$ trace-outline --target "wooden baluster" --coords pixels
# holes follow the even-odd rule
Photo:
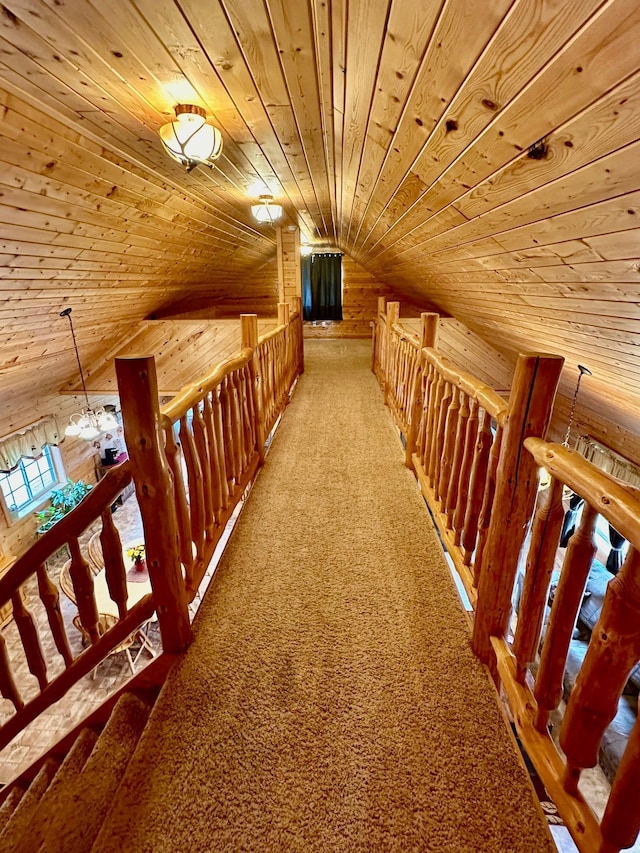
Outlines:
[[[282,411],[285,407],[288,396],[290,385],[288,381],[288,372],[287,367],[289,356],[290,343],[289,338],[290,310],[288,303],[278,303],[278,323],[284,327],[280,343],[281,348],[280,357],[280,376],[281,374],[280,405]]]
[[[601,848],[601,853],[614,853],[633,846],[640,831],[640,716],[635,722],[613,782],[610,794],[601,824],[601,829],[604,842]]]
[[[69,644],[60,607],[60,597],[58,588],[49,577],[46,567],[43,563],[37,568],[38,587],[39,595],[44,605],[52,634],[56,647],[63,659],[67,668],[71,665],[73,658]]]
[[[192,408],[192,428],[196,451],[198,455],[202,477],[202,492],[204,503],[204,524],[206,539],[211,540],[213,536],[213,532],[215,525],[215,520],[212,482],[212,462],[209,455],[206,428],[203,416],[201,403],[197,403]]]
[[[395,335],[392,329],[393,325],[398,322],[400,302],[388,302],[387,307],[386,327],[387,371],[385,377],[385,404],[389,404],[390,395],[393,384],[392,364],[393,360],[392,345]]]
[[[246,369],[247,383],[246,390],[249,403],[249,410],[252,427],[252,442],[259,454],[260,464],[264,463],[265,429],[261,390],[260,358],[258,351],[258,338],[257,315],[246,315],[241,315],[241,339],[243,348],[252,348],[253,356]]]
[[[242,405],[240,397],[240,387],[238,371],[234,371],[230,378],[232,390],[233,417],[234,431],[234,445],[236,449],[237,459],[236,467],[237,473],[237,479],[239,482],[242,472],[247,468],[247,450],[245,446],[245,436],[242,421]]]
[[[255,419],[251,409],[250,379],[248,373],[248,367],[244,367],[240,369],[238,377],[239,381],[239,389],[241,409],[241,422],[243,433],[243,446],[245,450],[245,465],[244,472],[253,456],[256,444],[254,431]]]
[[[577,676],[560,729],[560,744],[567,757],[567,770],[565,778],[565,788],[572,793],[576,791],[581,768],[594,767],[598,761],[598,749],[605,730],[617,713],[618,703],[630,673],[640,658],[640,552],[631,546],[620,571],[607,586],[603,605],[588,646],[583,665]]]
[[[6,640],[2,632],[0,632],[0,693],[2,697],[12,702],[16,711],[20,710],[24,707],[24,703],[17,688],[14,678],[9,659]]]
[[[188,585],[193,575],[192,532],[181,462],[180,449],[176,440],[172,422],[166,416],[162,420],[165,437],[165,452],[173,477],[174,498],[179,539],[180,559],[185,568]]]
[[[431,488],[435,490],[436,482],[436,469],[439,456],[438,435],[438,427],[442,410],[446,384],[442,375],[438,373],[435,391],[433,408],[429,411],[428,434],[429,456],[428,469],[427,473],[430,481]]]
[[[211,401],[211,394],[207,393],[204,398],[203,403],[203,418],[206,432],[207,444],[209,451],[210,477],[211,485],[212,507],[216,524],[219,524],[222,507],[222,496],[221,473],[219,465],[219,458],[215,428],[213,409]]]
[[[97,642],[100,637],[98,627],[99,617],[94,596],[93,580],[89,564],[81,554],[78,538],[72,538],[69,542],[71,557],[70,574],[76,598],[76,604],[82,626],[88,635],[92,644]]]
[[[175,509],[173,479],[164,451],[160,422],[157,376],[153,357],[152,358],[116,359],[116,370],[123,417],[125,439],[136,489],[136,495],[142,518],[147,564],[159,621],[163,650],[169,654],[181,654],[191,640],[191,628],[178,542],[178,529]]]
[[[226,467],[225,434],[223,420],[223,412],[221,400],[221,386],[218,386],[212,390],[212,398],[213,420],[216,438],[216,445],[218,457],[217,461],[218,465],[221,493],[222,504],[224,509],[228,508],[230,499],[229,484],[229,476]]]
[[[460,545],[469,498],[471,479],[471,473],[474,456],[474,450],[478,433],[478,402],[476,398],[470,398],[469,413],[467,420],[464,442],[464,449],[460,471],[455,510],[453,518],[453,525],[455,532],[454,541],[456,546]]]
[[[528,664],[534,660],[538,646],[554,563],[564,515],[562,500],[563,483],[557,479],[552,479],[549,488],[542,493],[534,518],[527,560],[513,649],[516,660],[516,677],[519,683],[524,684]]]
[[[113,517],[110,506],[101,513],[102,527],[100,534],[100,539],[105,569],[105,576],[110,596],[117,606],[120,618],[124,618],[127,611],[127,602],[128,594],[126,580],[126,572],[120,537],[113,521]]]
[[[537,492],[537,465],[531,455],[523,450],[523,441],[530,436],[545,437],[552,410],[557,386],[564,359],[557,356],[521,355],[517,361],[504,427],[504,432],[496,481],[496,494],[493,502],[491,523],[485,552],[482,562],[472,643],[473,650],[483,662],[489,665],[493,675],[497,679],[497,665],[490,638],[494,636],[504,637],[511,610],[511,599],[519,555],[533,509]]]
[[[220,387],[220,399],[222,414],[224,444],[225,468],[227,477],[227,481],[230,495],[234,493],[234,483],[237,479],[235,468],[235,453],[233,435],[231,393],[229,387],[228,376],[222,380]]]
[[[594,538],[597,511],[585,502],[579,524],[568,545],[547,628],[534,690],[534,694],[538,704],[536,727],[545,733],[549,715],[558,705],[562,696],[562,680],[570,642],[592,561],[596,553]]]
[[[444,503],[453,459],[454,447],[459,408],[460,406],[458,389],[449,384],[450,391],[442,435],[439,445],[441,449],[438,460],[436,484],[435,490],[437,499]]]
[[[421,370],[421,381],[419,395],[421,402],[418,413],[418,425],[416,437],[416,447],[415,451],[424,469],[424,456],[429,398],[431,386],[430,380],[431,368],[430,364],[424,364]]]
[[[187,472],[189,496],[189,510],[191,533],[190,538],[195,545],[198,558],[202,558],[204,553],[205,531],[205,517],[203,483],[200,460],[196,451],[195,442],[187,421],[186,415],[180,419],[180,426],[179,435]]]
[[[490,452],[482,503],[478,523],[478,532],[474,564],[474,586],[478,586],[482,568],[482,563],[489,531],[495,495],[497,471],[502,443],[502,427],[498,425]]]
[[[25,605],[21,586],[12,596],[13,615],[22,643],[30,672],[36,677],[41,691],[45,689],[48,683],[46,665],[35,620],[31,612]]]
[[[420,456],[418,445],[418,436],[421,419],[421,415],[424,407],[423,402],[423,373],[421,365],[421,353],[416,353],[416,357],[417,363],[412,378],[412,382],[413,386],[410,399],[411,401],[408,418],[409,418],[409,429],[406,437],[405,458],[405,465],[409,468],[413,467],[412,455],[415,451]]]
[[[435,395],[438,377],[432,364],[428,364],[426,370],[424,401],[424,407],[421,419],[421,436],[420,440],[421,452],[421,461],[424,472],[428,475],[431,435],[430,428],[435,402]]]
[[[485,490],[490,451],[493,439],[491,431],[491,415],[483,408],[479,423],[475,446],[470,479],[469,494],[461,539],[463,550],[463,563],[469,567],[476,545],[479,519]]]
[[[452,464],[448,480],[448,486],[444,500],[444,510],[447,516],[449,529],[453,527],[453,520],[458,498],[459,483],[465,445],[467,423],[470,413],[468,396],[461,390],[459,396],[460,404],[457,421]]]

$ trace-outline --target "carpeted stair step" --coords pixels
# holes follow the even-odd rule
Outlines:
[[[30,829],[33,818],[46,791],[60,767],[60,760],[51,757],[46,760],[18,803],[0,836],[0,853],[13,853],[17,843]]]
[[[0,853],[11,851],[15,853],[32,853],[39,848],[51,815],[56,813],[68,787],[72,784],[82,770],[98,738],[98,734],[90,729],[84,729],[80,733],[39,802],[37,810],[32,815],[30,824],[23,827],[14,825],[10,834],[0,836]]]
[[[11,791],[0,807],[0,833],[4,829],[25,792],[25,788],[16,785]]]
[[[149,706],[132,694],[128,693],[121,697],[93,749],[83,769],[61,793],[56,809],[49,811],[43,833],[43,841],[38,849],[43,853],[88,853],[98,832],[146,723],[150,710]]]

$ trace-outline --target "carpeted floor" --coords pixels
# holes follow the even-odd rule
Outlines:
[[[487,678],[470,652],[468,627],[415,481],[402,464],[402,451],[369,366],[370,343],[362,341],[311,341],[306,343],[306,370],[196,621],[196,640],[161,694],[114,808],[119,815],[105,827],[98,850],[154,851],[433,851],[437,853],[551,853],[554,847]]]

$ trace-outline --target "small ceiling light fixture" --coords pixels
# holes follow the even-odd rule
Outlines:
[[[192,171],[199,164],[207,165],[219,157],[222,151],[223,143],[220,131],[211,124],[207,123],[205,110],[199,106],[179,104],[175,107],[176,119],[162,126],[159,130],[160,139],[166,151],[171,157],[187,167],[188,172]]]
[[[269,194],[259,196],[259,203],[252,205],[252,212],[257,221],[261,223],[273,222],[277,220],[282,216],[283,210],[282,206],[273,202],[273,196]]]
[[[69,425],[65,429],[65,436],[77,436],[86,440],[94,440],[103,432],[117,428],[118,424],[116,418],[102,407],[94,409],[90,406],[87,391],[71,316],[72,309],[69,307],[60,312],[60,316],[68,318],[85,399],[86,407],[79,413],[71,414]]]
[[[575,390],[570,411],[567,428],[563,444],[564,447],[569,447],[569,442],[571,430],[573,422],[577,399],[582,378],[584,375],[591,376],[593,372],[583,365],[578,364],[578,369],[579,373]]]

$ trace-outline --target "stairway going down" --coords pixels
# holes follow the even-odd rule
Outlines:
[[[149,716],[150,706],[132,693],[125,693],[118,701],[103,730],[98,734],[90,728],[82,729],[62,763],[49,757],[26,790],[16,787],[0,810],[0,853],[34,853],[39,850],[48,853],[82,853],[90,851]]]

